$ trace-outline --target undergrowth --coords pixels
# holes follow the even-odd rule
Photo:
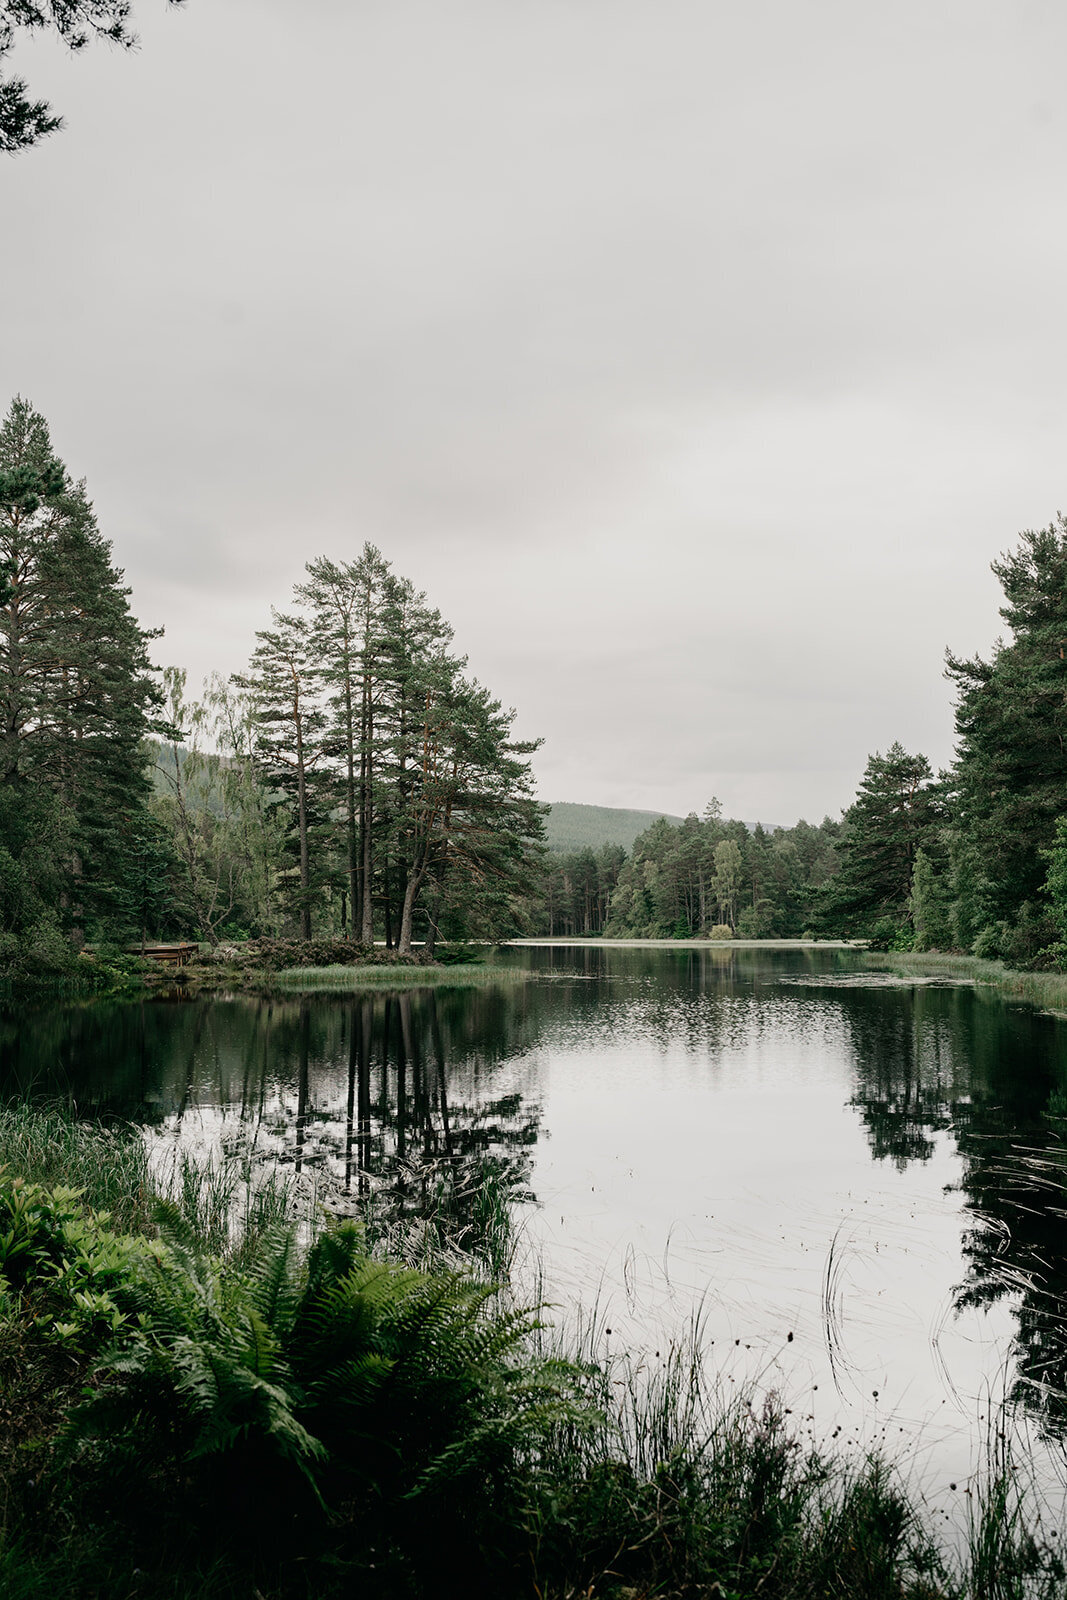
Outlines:
[[[397,1218],[300,1222],[289,1190],[272,1188],[257,1211],[219,1169],[200,1174],[191,1163],[152,1178],[136,1134],[75,1125],[24,1109],[0,1115],[0,1594],[18,1600],[86,1600],[101,1595],[303,1600],[527,1597],[540,1600],[1052,1600],[1065,1592],[1065,1572],[1039,1528],[1008,1445],[1000,1436],[977,1491],[968,1553],[956,1559],[937,1547],[920,1499],[878,1455],[851,1465],[796,1438],[775,1395],[724,1400],[710,1376],[698,1328],[656,1362],[559,1348],[537,1309],[520,1306],[491,1281],[455,1267],[475,1200],[465,1189],[438,1202],[437,1233],[419,1270],[384,1253],[412,1245]],[[448,1241],[448,1206],[464,1219]]]

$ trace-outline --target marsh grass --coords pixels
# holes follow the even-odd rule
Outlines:
[[[0,1106],[0,1172],[48,1187],[64,1186],[82,1191],[86,1206],[110,1212],[117,1230],[139,1233],[149,1226],[157,1196],[151,1179],[148,1151],[139,1128],[126,1124],[106,1125],[79,1119],[63,1106],[42,1107],[14,1104]]]
[[[423,965],[396,965],[307,967],[283,969],[270,977],[271,986],[288,991],[313,992],[346,992],[372,989],[391,990],[433,987],[468,988],[526,981],[533,975],[528,971],[509,967],[490,967],[461,963],[442,967]]]
[[[603,1319],[594,1308],[579,1320],[570,1338],[546,1337],[562,1355],[585,1366],[602,1416],[599,1430],[557,1438],[552,1520],[534,1524],[538,1593],[548,1600],[577,1596],[729,1597],[733,1600],[1044,1600],[1064,1600],[1067,1578],[1057,1538],[1028,1468],[1026,1442],[1007,1403],[992,1416],[983,1465],[967,1488],[968,1519],[961,1547],[941,1543],[919,1487],[877,1450],[852,1460],[800,1436],[777,1393],[757,1388],[728,1393],[709,1360],[699,1313],[686,1334],[654,1353],[605,1352]]]
[[[979,987],[992,988],[1011,997],[1054,1011],[1067,1013],[1067,972],[1020,972],[1002,963],[966,955],[941,954],[934,952],[863,952],[861,958],[864,966],[874,970],[883,970],[972,983]]]
[[[411,1158],[398,1164],[388,1185],[379,1186],[357,1209],[371,1249],[383,1258],[397,1260],[419,1270],[465,1270],[502,1285],[510,1281],[519,1239],[518,1209],[528,1197],[514,1168],[488,1152],[468,1157]]]
[[[316,1224],[319,1196],[315,1181],[259,1157],[251,1145],[241,1140],[206,1154],[196,1154],[177,1146],[157,1155],[152,1167],[156,1219],[171,1228],[178,1227],[201,1248],[229,1259],[238,1267],[253,1257],[261,1241],[282,1225],[297,1223],[308,1237]]]

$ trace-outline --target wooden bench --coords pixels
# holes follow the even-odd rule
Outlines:
[[[183,966],[199,954],[199,943],[153,944],[135,943],[127,947],[130,952],[147,957],[167,965]]]

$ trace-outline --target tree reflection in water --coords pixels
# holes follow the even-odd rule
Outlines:
[[[968,1271],[954,1298],[958,1310],[1009,1300],[1016,1327],[1014,1396],[1035,1413],[1048,1433],[1067,1438],[1067,1107],[1061,1027],[1054,1020],[971,991],[922,989],[852,993],[845,999],[860,1082],[854,1102],[864,1118],[873,1154],[903,1169],[910,1161],[930,1159],[936,1134],[950,1129],[964,1165],[960,1185],[971,1221],[961,1240]]]
[[[501,992],[415,990],[395,995],[279,1000],[222,999],[56,1008],[0,1018],[0,1089],[6,1096],[68,1100],[83,1114],[138,1121],[196,1144],[192,1123],[199,1120],[225,1149],[283,1165],[316,1181],[332,1209],[367,1215],[395,1246],[411,1247],[420,1230],[427,1249],[457,1239],[497,1269],[504,1268],[503,1234],[508,1204],[528,1197],[533,1148],[541,1131],[541,1107],[511,1070],[500,1083],[502,1062],[531,1041],[537,1031],[531,1015]]]
[[[243,1147],[321,1184],[338,1208],[376,1215],[379,1227],[409,1245],[421,1228],[429,1244],[458,1230],[500,1269],[500,1210],[528,1191],[535,1145],[542,1134],[537,1050],[581,1049],[574,1062],[606,1058],[623,1039],[647,1075],[635,1104],[650,1105],[670,1043],[703,1083],[723,1060],[765,1037],[770,1058],[781,1028],[824,1026],[840,1048],[874,1159],[903,1171],[949,1143],[961,1154],[965,1275],[955,1294],[959,1309],[1005,1301],[1015,1317],[1019,1392],[1052,1432],[1067,1433],[1067,1076],[1063,1024],[984,991],[961,988],[835,986],[836,976],[857,977],[830,953],[806,952],[780,957],[729,950],[600,950],[588,946],[561,956],[539,952],[545,983],[272,1001],[241,998],[11,1009],[0,1017],[0,1096],[73,1100],[80,1112],[134,1120],[195,1148]],[[801,992],[795,986],[808,975],[826,986]]]

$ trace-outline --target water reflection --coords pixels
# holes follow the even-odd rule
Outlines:
[[[800,1308],[808,1260],[817,1299],[822,1261],[845,1209],[861,1204],[863,1181],[880,1208],[914,1205],[916,1172],[951,1181],[952,1196],[917,1222],[953,1235],[943,1289],[930,1290],[931,1262],[901,1246],[899,1292],[918,1307],[939,1294],[962,1315],[1000,1305],[1013,1315],[1018,1389],[1049,1430],[1067,1433],[1067,1338],[1062,1310],[1067,1286],[1067,1083],[1062,1023],[971,988],[853,987],[854,960],[840,953],[586,948],[513,952],[507,959],[535,969],[536,980],[483,988],[273,1001],[239,998],[51,1007],[0,1015],[0,1093],[8,1097],[70,1098],[82,1112],[136,1120],[177,1141],[245,1139],[266,1157],[329,1180],[337,1203],[358,1205],[374,1187],[402,1217],[472,1188],[455,1177],[490,1159],[513,1195],[538,1190],[570,1241],[581,1236],[576,1277],[596,1283],[600,1240],[628,1231],[631,1217],[659,1219],[691,1241],[687,1266],[694,1284],[727,1283],[758,1299],[753,1283]],[[785,1161],[800,1160],[805,1192],[781,1198]],[[852,1153],[858,1125],[867,1139],[866,1180]],[[808,1234],[790,1234],[782,1210],[808,1225]],[[811,1338],[821,1337],[814,1302]]]
[[[1053,1020],[979,992],[918,990],[861,999],[849,1008],[859,1085],[854,1102],[860,1109],[876,1159],[890,1159],[900,1168],[931,1157],[936,1133],[950,1128],[963,1166],[958,1190],[966,1197],[966,1223],[960,1242],[966,1274],[954,1293],[959,1311],[1009,1302],[1017,1329],[1012,1353],[1016,1374],[1014,1392],[1058,1437],[1067,1432],[1067,1144],[1067,1101],[1062,1030]]]

